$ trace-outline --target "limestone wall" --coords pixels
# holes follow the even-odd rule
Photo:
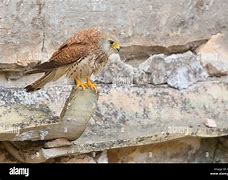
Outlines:
[[[228,5],[226,0],[169,0],[116,0],[112,1],[104,0],[1,0],[0,5],[0,129],[0,140],[4,141],[0,146],[0,151],[5,153],[0,157],[0,161],[13,161],[6,152],[13,155],[18,161],[31,162],[162,162],[227,162],[227,142],[228,128],[227,124],[228,116],[228,35]],[[83,94],[78,91],[75,100],[69,99],[72,83],[64,78],[49,84],[39,91],[32,94],[26,94],[23,87],[38,78],[41,74],[25,76],[24,72],[41,61],[46,61],[60,44],[79,30],[92,27],[100,27],[113,34],[119,38],[122,48],[119,55],[112,56],[109,63],[101,74],[93,79],[98,83],[99,95],[94,95],[90,90]],[[68,154],[73,154],[76,156],[61,158]],[[174,152],[183,152],[177,157]],[[30,139],[36,142],[23,142]],[[203,139],[209,136],[211,139]],[[34,149],[29,148],[34,145]]]

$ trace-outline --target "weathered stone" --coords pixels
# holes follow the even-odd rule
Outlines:
[[[225,137],[220,137],[219,139],[220,143],[221,143],[226,147],[228,148],[228,136],[223,136]]]
[[[30,142],[26,141],[22,143],[18,142],[10,142],[4,141],[2,143],[5,149],[15,158],[19,161],[22,162],[29,162],[34,163],[45,162],[47,159],[43,154],[39,152],[42,147],[42,144],[44,144],[44,142]]]
[[[111,150],[108,151],[108,157],[110,163],[151,163],[158,162],[179,163],[200,162],[204,162],[210,163],[214,162],[214,153],[216,149],[216,145],[219,139],[213,138],[208,139],[202,138],[196,138],[190,137],[192,138],[184,138],[156,144],[134,147],[123,148]],[[228,153],[227,149],[219,153],[219,155],[225,152]]]
[[[15,63],[0,63],[0,73],[3,75],[5,75],[7,81],[20,79],[20,78],[24,76],[28,70],[30,70],[35,66],[41,62],[39,61],[31,61],[21,60],[23,61],[18,61]]]
[[[201,61],[203,65],[207,70],[210,76],[219,76],[228,75],[228,52],[227,54],[228,48],[228,37],[222,34],[217,34],[213,36],[212,36],[210,40],[205,44],[198,48],[197,51],[199,58]]]
[[[110,58],[110,59],[104,70],[101,72],[100,76],[96,77],[96,79],[98,82],[105,83],[111,83],[119,86],[120,85],[128,84],[128,85],[133,83],[133,67],[125,63],[120,59],[119,55],[112,55]]]
[[[57,147],[68,146],[72,144],[68,139],[64,138],[57,138],[59,139],[55,139],[51,141],[49,141],[44,144],[44,148],[52,148]]]
[[[21,88],[16,89],[2,88],[0,95],[1,104],[0,108],[2,109],[0,126],[1,128],[0,139],[1,141],[14,140],[18,141],[33,140],[43,140],[60,138],[77,139],[84,130],[90,118],[95,110],[98,96],[97,94],[89,90],[83,92],[80,90],[72,90],[71,95],[70,92],[73,86],[63,86],[61,87],[49,87],[46,92],[46,89],[31,93],[27,93]]]
[[[148,58],[152,55],[157,54],[162,54],[169,55],[173,54],[184,53],[190,50],[193,51],[194,51],[201,45],[207,42],[209,40],[207,39],[201,39],[203,40],[191,41],[193,42],[188,42],[185,44],[178,44],[166,47],[167,46],[150,45],[152,46],[140,45],[134,45],[123,47],[121,47],[120,56],[121,58],[129,64],[135,67],[143,60],[147,59]]]
[[[213,1],[198,1],[194,0],[187,3],[176,0],[166,1],[158,1],[144,0],[140,1],[134,0],[134,2],[118,0],[114,1],[90,0],[85,2],[81,0],[67,1],[55,1],[33,0],[31,1],[23,0],[10,1],[6,0],[0,2],[1,21],[0,46],[1,51],[0,56],[1,62],[14,62],[18,60],[29,59],[33,59],[46,60],[57,46],[79,29],[95,26],[103,26],[107,31],[118,32],[121,41],[131,45],[134,44],[139,45],[162,44],[167,46],[175,44],[184,44],[190,41],[208,38],[213,34],[220,32],[227,32],[227,28],[228,20],[227,21],[228,12],[223,9],[228,9],[227,0]],[[87,9],[85,12],[85,6]]]
[[[133,83],[136,84],[141,85],[145,84],[149,84],[150,83],[149,79],[150,81],[150,74],[145,72],[144,70],[138,68],[134,68]]]
[[[61,157],[56,160],[56,162],[61,163],[96,163],[96,161],[91,157],[85,154],[76,156],[65,157]]]
[[[108,161],[107,150],[103,151],[97,159],[96,162],[99,163],[108,163]]]
[[[210,128],[216,128],[217,126],[215,120],[211,119],[206,119],[204,123],[205,125],[206,126]]]
[[[167,82],[169,86],[179,89],[184,89],[197,82],[200,81],[206,80],[208,76],[207,72],[204,70],[200,63],[200,62],[194,54],[189,51],[183,54],[172,55],[165,58],[165,60],[167,64],[168,69],[167,70],[168,73]]]
[[[16,163],[20,162],[16,159],[6,150],[2,144],[1,142],[0,144],[0,163]]]
[[[198,83],[185,90],[179,91],[163,85],[154,87],[149,85],[141,87],[134,86],[132,87],[121,87],[115,88],[111,85],[102,85],[100,95],[98,100],[97,109],[82,135],[76,140],[71,142],[73,145],[59,147],[47,148],[40,147],[36,153],[28,151],[25,157],[20,157],[23,161],[30,162],[42,162],[52,158],[73,154],[78,154],[87,153],[95,151],[103,151],[108,149],[157,143],[188,136],[211,137],[223,136],[228,134],[227,119],[228,115],[226,110],[228,105],[228,86],[227,82],[209,81]],[[204,125],[205,119],[213,119],[218,127],[215,128],[209,128]],[[25,152],[24,147],[22,152]]]
[[[75,154],[70,158],[66,158],[65,162],[107,162],[106,150],[108,149],[151,144],[187,136],[200,136],[211,137],[228,135],[228,129],[226,121],[228,116],[227,111],[228,102],[227,85],[228,81],[221,82],[215,81],[210,81],[195,83],[206,79],[207,75],[193,53],[177,54],[189,50],[193,52],[201,44],[218,32],[227,32],[228,17],[228,5],[226,0],[217,1],[193,0],[187,3],[175,0],[167,1],[153,1],[147,0],[128,2],[119,0],[113,1],[93,0],[55,1],[33,0],[29,1],[23,0],[10,1],[6,0],[0,2],[0,71],[5,73],[0,75],[0,91],[0,140],[19,141],[13,142],[4,142],[5,148],[19,160],[23,162],[43,162],[57,157]],[[29,95],[20,89],[37,78],[40,74],[23,77],[17,80],[29,66],[33,66],[36,62],[48,60],[57,47],[78,30],[95,26],[100,26],[109,32],[116,34],[120,41],[123,52],[128,55],[127,59],[136,61],[151,56],[148,61],[133,67],[124,63],[117,57],[112,58],[106,70],[97,80],[100,83],[111,83],[118,86],[108,85],[102,85],[96,113],[90,118],[98,96],[88,91],[79,93],[74,102],[65,107],[65,101],[70,93],[70,89],[66,89],[61,80],[55,82],[59,87],[50,86],[38,92]],[[214,37],[204,46],[200,47],[198,52],[201,56],[201,61],[211,76],[227,75],[227,44],[225,36],[218,35]],[[189,162],[211,162],[211,153],[214,149],[214,144],[208,141],[205,150],[200,140],[187,140],[176,144],[180,149],[176,148],[171,144],[167,144],[174,161]],[[217,158],[214,162],[225,162],[227,157],[224,146],[226,141],[224,140],[213,153]],[[78,157],[74,155],[96,151],[101,153],[97,160],[88,155]],[[144,162],[145,153],[139,153],[136,149],[137,157],[131,154],[133,161]],[[66,141],[54,140],[45,144],[44,140],[64,137],[74,139],[81,136],[78,140]],[[204,122],[208,119],[214,120],[216,126],[205,127]],[[216,61],[208,59],[208,53],[218,54]],[[172,148],[184,156],[182,160],[175,154]],[[178,91],[161,84],[167,84],[172,87],[184,90]],[[124,84],[132,84],[132,80],[136,85],[120,87]],[[89,124],[84,133],[80,136],[89,120]],[[0,160],[4,161],[7,156],[0,156]],[[159,151],[154,161],[159,161]],[[150,56],[157,53],[161,53],[166,55]],[[149,156],[153,156],[158,151],[154,150]],[[24,140],[34,140],[34,142],[24,142]],[[194,157],[197,152],[200,158]],[[190,151],[185,143],[189,143]],[[158,86],[146,85],[148,83]],[[84,11],[86,5],[88,11]],[[203,156],[207,160],[202,160]]]
[[[214,155],[214,163],[227,163],[228,161],[228,155],[227,146],[223,146],[222,144],[218,144]],[[225,173],[227,172],[222,172]]]
[[[140,64],[138,69],[135,69],[134,80],[136,84],[148,83],[155,84],[163,84],[167,83],[170,86],[179,89],[184,89],[197,82],[197,81],[201,81],[206,79],[208,75],[201,65],[196,56],[191,52],[189,51],[183,54],[176,54],[168,56],[162,55],[164,54],[158,55],[154,55],[141,64]]]
[[[65,103],[70,93],[72,86],[67,86],[63,87],[50,87],[47,89],[42,90],[32,93],[27,93],[24,89],[18,88],[7,88],[1,87],[0,94],[0,107],[1,111],[0,122],[0,129],[1,133],[0,134],[1,140],[8,139],[13,137],[22,130],[31,128],[59,123],[61,114],[65,105]]]
[[[163,84],[167,82],[165,62],[165,55],[161,54],[162,55],[155,55],[150,58],[141,64],[139,66],[139,71],[143,71],[150,76],[147,77],[149,77],[148,82],[154,84]]]

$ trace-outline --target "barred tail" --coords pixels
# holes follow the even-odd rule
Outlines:
[[[55,76],[55,70],[54,72],[52,71],[53,72],[48,72],[43,76],[39,79],[33,83],[25,87],[26,91],[29,92],[35,91],[40,89],[47,83],[53,80]]]

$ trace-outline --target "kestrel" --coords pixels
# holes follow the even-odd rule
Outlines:
[[[64,75],[67,77],[75,80],[76,86],[78,88],[82,88],[84,91],[86,88],[90,88],[96,91],[96,86],[90,79],[91,75],[99,73],[104,67],[107,63],[110,55],[118,53],[120,49],[119,43],[110,37],[105,33],[97,29],[93,28],[89,29],[83,30],[77,33],[63,44],[59,48],[51,57],[48,61],[38,65],[28,72],[29,74],[36,73],[45,72],[45,74],[39,79],[33,83],[25,87],[27,92],[38,90],[43,87],[46,83],[57,80]]]

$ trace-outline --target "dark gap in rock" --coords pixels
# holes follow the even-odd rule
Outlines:
[[[189,51],[191,51],[194,53],[197,48],[201,45],[206,43],[209,39],[205,39],[201,40],[198,40],[186,43],[187,44],[181,45],[177,45],[167,46],[169,47],[154,45],[156,46],[148,46],[134,45],[123,47],[121,47],[120,55],[121,59],[130,64],[132,64],[131,61],[138,60],[140,61],[145,60],[151,56],[151,55],[158,54],[162,54],[169,55],[173,54],[182,53]]]
[[[24,77],[25,72],[31,69],[36,66],[36,65],[40,63],[40,61],[33,61],[28,63],[24,65],[23,65],[19,63],[0,63],[0,74],[4,74],[7,80],[16,80],[22,77],[23,75]]]

